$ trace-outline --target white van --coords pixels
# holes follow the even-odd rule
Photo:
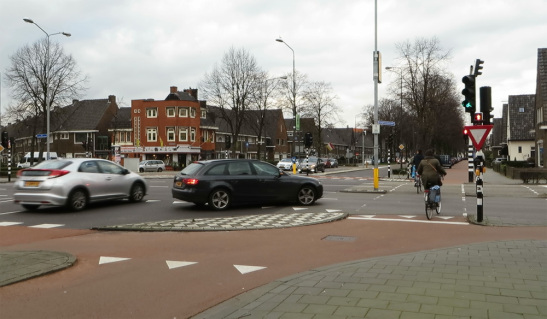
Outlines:
[[[31,154],[29,151],[19,162],[17,165],[17,168],[26,168],[30,167],[31,159]],[[42,159],[38,161],[39,153],[40,152],[34,152],[32,157],[34,158],[33,162],[33,166],[39,162],[46,160],[47,152],[43,152],[42,155]],[[50,159],[57,159],[58,157],[56,152],[50,152]]]

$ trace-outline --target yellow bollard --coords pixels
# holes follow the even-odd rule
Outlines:
[[[379,170],[378,168],[374,168],[374,189],[378,189],[379,185]]]
[[[296,171],[296,167],[297,167],[296,163],[293,163],[293,167],[292,165],[293,169],[293,174],[294,174],[298,173]]]

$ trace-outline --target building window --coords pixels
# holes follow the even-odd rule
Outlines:
[[[147,128],[147,141],[150,142],[156,142],[157,140],[157,128],[155,127],[153,128]]]
[[[201,117],[202,119],[206,119],[206,110],[203,109],[199,112],[201,112]]]
[[[180,117],[188,117],[188,107],[180,107],[178,108],[179,116]]]
[[[131,142],[131,132],[125,132],[126,138],[126,142],[129,143]]]
[[[188,140],[188,128],[186,127],[179,127],[179,141],[183,142],[187,142]]]
[[[175,132],[175,128],[173,127],[167,127],[166,129],[167,141],[174,142],[175,140],[176,135]]]
[[[196,112],[195,108],[191,107],[190,110],[190,116],[191,118],[195,118],[196,116]]]
[[[135,114],[140,113],[140,109],[134,109],[134,113],[137,113]]]
[[[157,118],[157,108],[148,108],[146,109],[147,115],[147,117],[150,118]]]
[[[69,139],[69,133],[60,133],[60,139]]]
[[[196,130],[195,128],[191,128],[190,138],[192,142],[194,142],[196,138]]]
[[[523,107],[519,108],[519,113],[524,113],[525,112]]]
[[[167,107],[166,110],[167,117],[175,117],[176,113],[175,107]]]
[[[519,154],[522,153],[522,146],[519,146],[518,148],[518,152]]]

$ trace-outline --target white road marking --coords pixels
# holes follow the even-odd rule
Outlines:
[[[41,224],[37,225],[31,226],[28,227],[35,228],[45,228],[43,229],[52,228],[61,227],[65,225],[63,224]]]
[[[0,226],[11,226],[16,225],[23,224],[23,222],[0,222]]]
[[[347,219],[365,220],[386,221],[394,221],[405,222],[426,223],[442,224],[457,225],[469,225],[469,223],[461,222],[449,222],[441,221],[423,220],[419,220],[399,219],[379,218],[370,218],[354,217],[350,217]]]
[[[197,264],[197,262],[178,261],[171,261],[167,260],[166,262],[169,269],[173,269],[182,267],[189,266],[195,264]]]
[[[411,219],[409,218],[414,218],[417,216],[413,215],[398,215],[401,217]]]
[[[342,210],[340,210],[326,209],[326,211],[330,213],[334,212],[338,212]]]
[[[160,200],[146,200],[147,204],[149,202],[160,202]]]
[[[293,207],[293,210],[297,211],[302,210],[307,210],[308,208],[297,207]]]
[[[101,256],[99,261],[99,265],[104,264],[118,262],[128,260],[132,258],[111,257],[105,257]]]
[[[19,211],[14,211],[12,212],[0,213],[0,215],[5,215],[17,213],[21,212]]]
[[[256,266],[237,265],[233,265],[241,274],[245,274],[260,270],[267,268],[268,267]]]

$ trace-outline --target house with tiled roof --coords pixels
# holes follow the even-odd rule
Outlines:
[[[92,156],[102,158],[110,158],[110,142],[108,130],[112,119],[117,112],[118,108],[115,95],[111,95],[106,99],[82,100],[73,100],[73,104],[60,108],[53,109],[50,114],[50,127],[51,135],[49,139],[51,152],[56,152],[57,156],[66,158]],[[36,140],[36,133],[42,133],[46,131],[42,126],[42,121],[34,121],[34,118],[28,118],[12,125],[10,129],[16,141],[14,156],[15,160],[27,153],[32,151],[37,152],[46,150],[45,139]],[[35,146],[32,150],[33,140]]]
[[[535,146],[534,121],[535,103],[535,94],[529,94],[527,95],[513,95],[509,96],[507,111],[507,136],[508,158],[514,161],[525,161],[534,156]]]
[[[545,163],[547,162],[547,154],[544,149],[547,139],[547,48],[540,48],[538,51],[538,60],[537,73],[535,107],[534,113],[535,117],[534,123],[535,139],[535,156],[534,156],[536,167],[545,167]]]

